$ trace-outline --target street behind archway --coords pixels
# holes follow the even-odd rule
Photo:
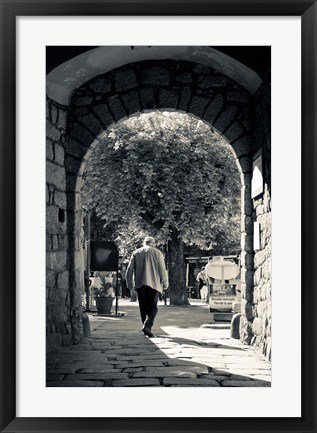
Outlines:
[[[271,386],[271,376],[270,365],[265,358],[251,347],[243,344],[238,340],[230,338],[230,324],[224,323],[210,324],[209,307],[198,300],[191,300],[191,306],[182,307],[165,305],[160,302],[158,315],[153,328],[155,338],[146,338],[141,331],[138,303],[120,299],[118,312],[125,314],[121,317],[98,316],[94,313],[89,314],[91,338],[87,338],[79,345],[60,348],[62,349],[47,355],[47,386],[69,387],[138,386],[190,386],[258,387]]]

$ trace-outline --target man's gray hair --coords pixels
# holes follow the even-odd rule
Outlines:
[[[143,242],[144,245],[154,245],[155,241],[155,239],[153,237],[149,236],[145,237],[145,238]]]

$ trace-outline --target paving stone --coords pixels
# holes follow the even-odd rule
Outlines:
[[[166,386],[181,386],[179,385],[186,386],[211,386],[220,387],[219,383],[215,380],[207,378],[201,377],[203,378],[175,378],[172,377],[168,378],[164,378],[163,381],[163,385]]]
[[[178,373],[171,371],[168,370],[167,366],[166,369],[163,373],[163,371],[153,372],[148,372],[146,371],[133,374],[133,378],[147,378],[152,377],[156,378],[173,377],[184,377],[197,378],[197,374],[196,373],[187,371],[188,372],[179,371]]]
[[[250,375],[249,378],[253,380],[259,380],[267,382],[271,382],[272,378],[271,379],[271,375],[265,375],[257,374],[255,375]]]
[[[164,366],[163,361],[154,361],[146,360],[148,361],[140,362],[135,362],[135,361],[131,363],[121,363],[123,362],[116,364],[115,362],[115,367],[118,369],[123,369],[131,367],[135,368],[136,367],[162,367]]]
[[[76,372],[78,368],[81,368],[78,366],[65,366],[61,365],[54,369],[47,369],[47,373],[54,374],[72,374]]]
[[[226,381],[222,381],[221,384],[224,387],[266,387],[270,386],[270,383],[265,382],[257,380],[256,381],[252,381],[240,380],[241,381],[235,380],[224,380]]]
[[[52,381],[47,383],[47,387],[103,387],[104,385],[105,384],[101,381],[78,380],[69,381],[61,380],[63,381]]]
[[[169,377],[173,376],[177,377],[181,376],[186,377],[196,377],[198,373],[198,375],[203,375],[208,374],[208,370],[205,366],[200,367],[194,366],[190,367],[181,366],[183,367],[146,367],[146,371],[134,374],[133,377]]]
[[[157,371],[167,369],[171,370],[169,371],[175,370],[175,372],[179,372],[180,371],[182,372],[187,371],[194,372],[197,374],[208,374],[208,367],[207,367],[203,365],[194,365],[189,364],[185,365],[177,366],[155,367],[147,367],[146,371]]]
[[[144,367],[128,367],[123,370],[124,373],[133,373],[140,372],[144,371]]]
[[[112,365],[108,365],[110,366],[101,366],[97,367],[95,366],[93,367],[80,369],[80,373],[88,374],[99,373],[106,373],[111,372],[120,371],[120,369],[114,369],[114,366]]]
[[[64,377],[64,375],[62,374],[47,374],[46,377],[46,381],[59,381],[63,379]]]
[[[192,360],[182,360],[175,358],[173,359],[167,359],[164,363],[164,365],[169,366],[201,366],[201,363],[195,362],[190,361]]]
[[[153,353],[152,355],[142,355],[137,356],[127,355],[125,356],[121,355],[116,357],[116,360],[119,361],[123,362],[130,361],[135,361],[142,362],[145,360],[159,360],[166,361],[167,358],[162,353],[158,354],[157,353]]]
[[[158,379],[152,378],[131,378],[127,380],[115,380],[112,382],[112,386],[117,387],[127,387],[148,386],[160,386],[160,383]]]
[[[244,380],[250,380],[250,378],[246,376],[233,374],[233,375],[230,376],[230,380],[234,381],[235,380],[239,381]]]
[[[79,374],[66,375],[65,380],[71,381],[75,380],[107,380],[120,379],[124,379],[128,378],[128,373],[122,373],[120,369],[120,371],[107,372],[103,373]]]

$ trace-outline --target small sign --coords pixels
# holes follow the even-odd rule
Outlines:
[[[263,171],[262,154],[262,150],[260,150],[254,154],[253,159],[252,179],[251,188],[251,198],[254,198],[263,193]]]

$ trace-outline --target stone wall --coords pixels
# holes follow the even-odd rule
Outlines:
[[[63,345],[68,345],[80,340],[82,333],[80,304],[74,300],[74,295],[70,289],[70,276],[69,255],[70,249],[68,228],[66,184],[65,155],[64,147],[66,136],[66,129],[67,111],[57,106],[47,99],[46,112],[46,256],[46,340],[47,352]]]
[[[255,96],[255,142],[258,147],[254,150],[262,149],[264,188],[264,193],[253,200],[253,221],[259,223],[260,229],[260,244],[259,249],[255,251],[254,258],[254,282],[252,316],[253,316],[252,327],[253,337],[251,343],[257,347],[269,359],[271,359],[271,323],[272,319],[271,312],[271,212],[271,129],[270,114],[271,110],[270,101],[270,90],[269,73],[267,78]]]

